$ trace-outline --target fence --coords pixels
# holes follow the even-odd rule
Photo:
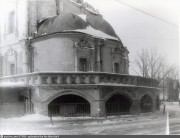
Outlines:
[[[50,117],[55,116],[73,116],[71,117],[76,116],[89,116],[90,114],[90,104],[86,103],[62,103],[60,104],[49,104],[48,109],[48,114]]]
[[[106,103],[106,114],[109,115],[121,115],[130,114],[130,106],[131,108],[130,103],[124,102],[116,102],[114,103]]]

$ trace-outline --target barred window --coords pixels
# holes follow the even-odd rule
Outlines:
[[[14,63],[10,63],[10,75],[15,75],[15,64]]]
[[[119,73],[119,63],[114,62],[114,73]]]
[[[82,71],[86,72],[87,70],[87,65],[88,67],[87,63],[87,59],[85,58],[80,58],[79,61],[79,67],[80,71]]]

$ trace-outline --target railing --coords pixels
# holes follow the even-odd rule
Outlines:
[[[52,117],[55,116],[89,116],[90,114],[90,104],[88,103],[64,103],[60,104],[49,104],[48,107],[48,116]]]
[[[117,102],[113,103],[106,103],[106,109],[107,115],[121,115],[130,114],[130,107],[131,107],[130,103],[126,102]]]
[[[130,86],[139,86],[154,87],[158,87],[159,85],[158,81],[153,79],[141,77],[137,76],[125,75],[110,73],[87,72],[51,72],[53,73],[47,72],[43,72],[39,73],[32,73],[20,75],[11,76],[5,77],[1,77],[0,79],[0,83],[3,82],[22,82],[27,85],[34,85],[53,84],[51,85],[60,84],[89,84],[106,85],[110,85],[114,84]]]

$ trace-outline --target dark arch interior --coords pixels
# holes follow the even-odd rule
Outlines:
[[[19,98],[19,102],[25,102],[29,99],[27,97],[23,95],[19,95],[18,100]]]
[[[158,95],[156,98],[156,110],[160,110],[160,100]]]
[[[126,114],[130,114],[130,110],[132,103],[132,101],[126,96],[122,94],[118,94],[113,96],[106,102],[106,111],[107,115],[117,115]]]
[[[146,95],[144,95],[141,100],[140,106],[141,110],[142,113],[151,112],[152,112],[152,98],[150,96]]]
[[[85,99],[79,96],[75,95],[63,95],[65,96],[61,96],[55,99],[49,103],[48,108],[48,112],[49,116],[77,116],[90,115],[90,103]]]

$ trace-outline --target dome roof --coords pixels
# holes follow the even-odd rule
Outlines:
[[[60,32],[72,32],[72,31],[76,32],[80,32],[92,35],[97,37],[110,39],[119,40],[119,39],[114,30],[108,22],[104,20],[101,16],[97,15],[78,15],[71,13],[64,13],[60,15],[54,17],[48,18],[44,20],[39,23],[38,28],[37,36],[47,35],[50,34]]]
[[[108,22],[104,20],[101,16],[96,16],[88,14],[87,17],[87,21],[90,26],[97,30],[99,30],[107,34],[112,36],[117,37],[117,36],[114,30]]]

